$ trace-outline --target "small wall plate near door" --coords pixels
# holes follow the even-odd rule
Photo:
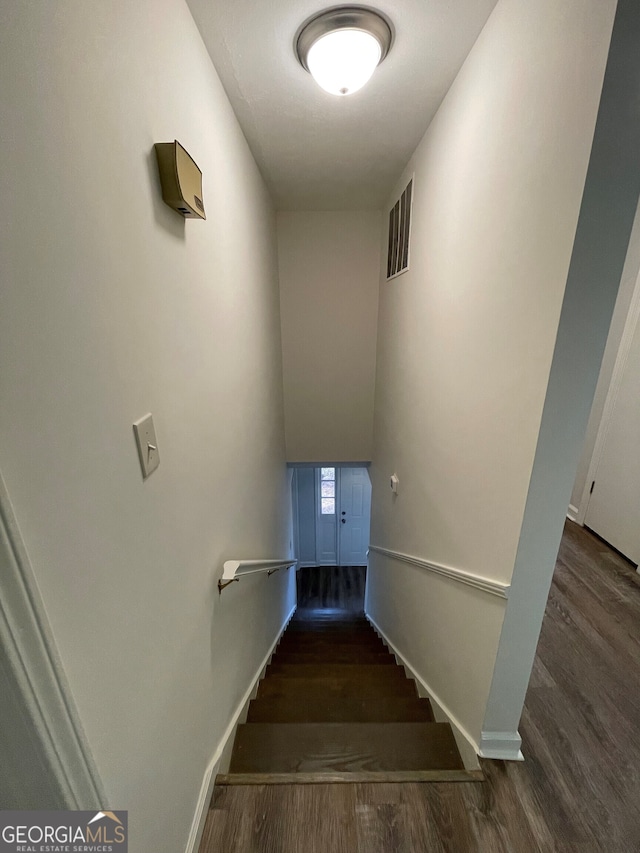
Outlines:
[[[160,460],[152,414],[150,413],[133,423],[133,428],[137,445],[143,477],[145,479],[158,467]]]

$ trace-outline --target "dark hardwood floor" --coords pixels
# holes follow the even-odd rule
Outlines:
[[[567,522],[520,729],[526,760],[523,764],[483,761],[487,783],[375,784],[217,787],[199,853],[454,853],[640,853],[640,577],[629,564],[590,533]]]
[[[362,612],[364,605],[364,595],[366,579],[366,567],[361,566],[338,567],[334,566],[320,566],[322,567],[301,568],[297,573],[297,598],[299,610],[328,609],[348,610],[354,612]]]

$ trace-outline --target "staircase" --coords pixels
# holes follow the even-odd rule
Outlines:
[[[238,726],[228,774],[217,775],[217,785],[334,782],[478,781],[478,773],[465,771],[449,723],[436,723],[429,700],[418,697],[415,682],[410,680],[361,613],[343,611],[338,614],[299,610],[287,629],[249,707],[247,722]]]

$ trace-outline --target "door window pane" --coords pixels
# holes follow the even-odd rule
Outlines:
[[[335,515],[336,509],[336,469],[333,467],[324,467],[320,469],[320,510],[322,515]]]
[[[335,515],[335,498],[331,498],[323,497],[321,500],[321,515]]]
[[[321,481],[321,497],[335,497],[335,481]]]

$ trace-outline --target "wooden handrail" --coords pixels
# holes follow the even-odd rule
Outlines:
[[[219,593],[231,583],[239,581],[242,576],[266,571],[268,576],[282,568],[289,568],[297,563],[296,559],[280,560],[268,560],[228,560],[224,563],[222,576],[218,583]]]

